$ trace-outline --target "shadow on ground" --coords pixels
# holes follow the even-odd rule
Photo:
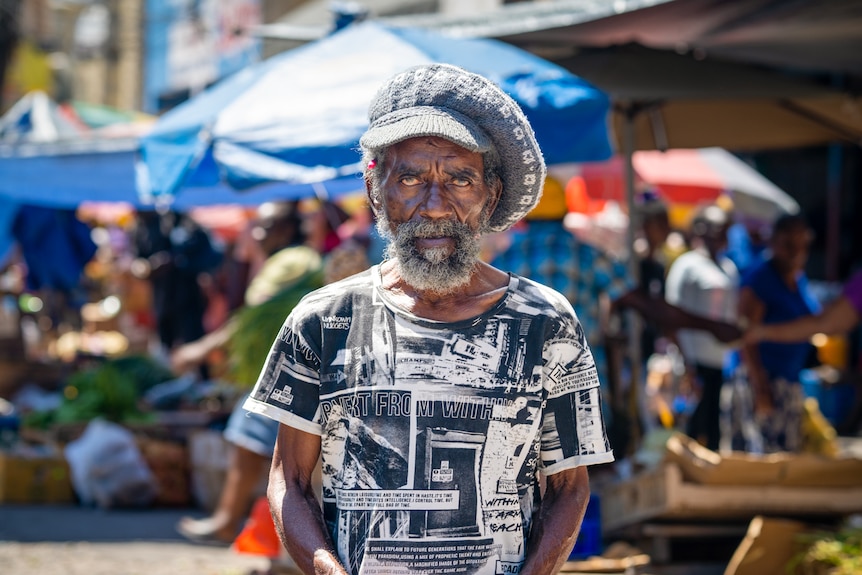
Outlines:
[[[0,505],[0,541],[31,542],[67,542],[78,541],[101,542],[134,541],[186,541],[176,532],[175,525],[185,515],[200,517],[205,513],[197,509],[116,509],[106,510],[72,505],[62,506],[40,505],[8,505]]]

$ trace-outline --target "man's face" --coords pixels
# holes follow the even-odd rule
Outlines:
[[[717,253],[727,248],[728,244],[728,236],[729,224],[714,224],[709,230],[705,238],[706,243],[711,252]]]
[[[375,206],[378,214],[378,226],[383,234],[390,238],[389,254],[398,260],[403,279],[415,288],[440,293],[449,293],[468,282],[479,258],[480,237],[496,204],[500,189],[490,189],[485,181],[483,156],[436,136],[408,139],[395,145],[388,150],[382,170],[380,204]]]
[[[812,234],[806,226],[798,225],[774,235],[771,241],[771,247],[773,254],[773,259],[781,272],[796,273],[803,271],[806,264],[812,239]]]
[[[645,220],[643,224],[643,231],[649,245],[653,247],[657,247],[663,245],[666,241],[671,230],[667,216],[660,216],[656,215]]]

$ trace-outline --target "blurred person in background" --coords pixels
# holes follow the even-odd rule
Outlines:
[[[179,345],[197,340],[205,334],[203,319],[207,303],[200,281],[202,275],[213,271],[221,264],[223,254],[214,245],[208,233],[186,214],[175,212],[140,211],[132,233],[131,247],[135,258],[131,265],[131,272],[135,277],[148,279],[152,287],[153,308],[158,339],[166,354]]]
[[[695,314],[665,301],[665,292],[668,252],[676,252],[666,245],[671,232],[667,206],[660,199],[651,198],[639,207],[642,237],[635,241],[635,250],[639,253],[638,266],[638,286],[613,301],[612,312],[630,308],[638,312],[645,320],[640,337],[642,363],[647,372],[644,393],[638,396],[642,403],[644,426],[649,430],[659,423],[667,427],[673,426],[679,413],[673,414],[672,409],[660,414],[651,412],[647,405],[649,397],[655,395],[652,383],[655,375],[650,373],[650,365],[665,365],[679,353],[676,349],[676,332],[681,329],[705,331],[721,342],[728,343],[739,339],[742,333],[736,325]],[[654,353],[664,357],[650,361]],[[674,390],[684,396],[689,390]],[[666,345],[656,345],[663,339]]]
[[[862,269],[851,276],[845,283],[839,296],[827,304],[825,308],[818,312],[800,317],[794,320],[776,323],[760,323],[749,326],[744,335],[744,344],[749,345],[756,345],[762,342],[785,343],[805,343],[816,334],[831,336],[845,335],[862,325]],[[852,435],[858,432],[862,416],[862,397],[857,388],[855,404],[839,428],[839,433]]]
[[[538,204],[506,237],[492,239],[500,245],[490,263],[496,268],[510,270],[556,290],[565,296],[572,305],[589,341],[601,382],[607,382],[607,362],[603,337],[612,302],[635,285],[623,262],[610,256],[598,246],[594,246],[581,241],[564,226],[564,219],[568,211],[564,187],[552,177],[548,177]]]
[[[294,304],[306,293],[321,285],[322,258],[318,251],[306,245],[299,208],[296,202],[261,204],[250,233],[256,244],[255,249],[265,258],[260,265],[251,263],[255,274],[245,291],[245,306],[239,310],[219,329],[200,339],[177,348],[171,356],[172,368],[180,373],[205,363],[210,353],[218,349],[227,349],[231,381],[244,388],[250,388],[265,357],[269,340]],[[241,407],[245,397],[237,401],[224,433],[225,438],[233,447],[224,484],[216,508],[211,516],[203,519],[183,518],[176,527],[182,535],[194,541],[231,543],[241,528],[255,497],[257,488],[270,462],[278,427],[277,423],[264,417],[247,412]],[[260,336],[247,333],[250,321]],[[254,252],[243,254],[255,262]]]
[[[773,452],[799,450],[801,446],[801,423],[804,396],[799,377],[800,372],[806,365],[813,348],[807,341],[792,343],[764,342],[744,345],[740,351],[743,370],[734,377],[734,385],[729,386],[722,401],[724,416],[724,449]],[[769,243],[770,256],[742,278],[738,303],[739,319],[747,326],[778,324],[820,312],[820,306],[810,289],[804,271],[813,234],[802,215],[783,215],[774,222]],[[758,436],[750,436],[753,430]]]
[[[339,239],[335,230],[349,218],[341,208],[331,202],[315,202],[311,209],[301,210],[298,202],[264,203],[258,210],[256,221],[251,230],[251,236],[256,242],[256,249],[265,259],[256,256],[253,250],[245,255],[263,263],[251,265],[254,275],[246,291],[245,304],[224,327],[198,341],[180,348],[173,354],[172,363],[175,370],[181,372],[204,361],[212,351],[222,348],[228,351],[228,376],[239,385],[249,388],[257,378],[271,343],[287,315],[304,295],[317,287],[367,269],[368,265],[363,248]],[[224,434],[225,438],[234,448],[224,485],[216,508],[211,516],[203,519],[183,518],[176,527],[181,534],[194,541],[231,543],[243,524],[271,461],[279,423],[241,408],[247,394],[236,402]]]
[[[679,256],[670,267],[666,281],[665,296],[668,303],[695,315],[730,324],[736,324],[739,277],[735,265],[722,253],[727,245],[727,230],[730,224],[729,214],[717,205],[710,205],[701,209],[693,219],[691,231],[691,250]],[[686,433],[713,450],[718,450],[720,439],[720,395],[724,378],[723,369],[728,347],[711,333],[702,330],[680,329],[677,336],[688,373],[694,376],[694,385],[700,396],[698,403],[688,422]]]
[[[662,250],[671,231],[667,207],[660,199],[650,199],[639,207],[645,249],[638,260],[638,288],[641,293],[652,300],[664,300],[665,282],[667,271],[667,263]],[[641,357],[645,362],[656,350],[656,342],[661,335],[661,329],[655,320],[646,319],[641,336]]]

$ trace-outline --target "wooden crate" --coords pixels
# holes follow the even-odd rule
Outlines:
[[[41,455],[16,453],[0,451],[0,503],[37,504],[61,504],[74,502],[74,497],[68,464],[62,455]]]
[[[190,505],[191,501],[190,473],[187,448],[179,443],[138,436],[137,444],[146,463],[156,480],[159,490],[152,505],[159,507],[185,507]]]
[[[675,463],[666,463],[653,470],[645,472],[629,480],[605,485],[599,489],[602,505],[602,529],[606,534],[646,520],[661,519],[713,520],[750,519],[759,514],[777,516],[839,517],[862,511],[862,484],[854,487],[798,487],[767,485],[706,485],[684,481],[680,468]]]

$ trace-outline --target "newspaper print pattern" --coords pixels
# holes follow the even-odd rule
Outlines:
[[[286,321],[246,408],[321,436],[324,516],[341,560],[351,573],[367,575],[431,573],[517,573],[522,563],[538,497],[537,474],[613,460],[604,429],[596,370],[583,332],[568,302],[558,293],[513,275],[507,295],[494,309],[472,320],[453,324],[426,321],[393,309],[380,294],[376,267],[368,272],[311,293]]]

